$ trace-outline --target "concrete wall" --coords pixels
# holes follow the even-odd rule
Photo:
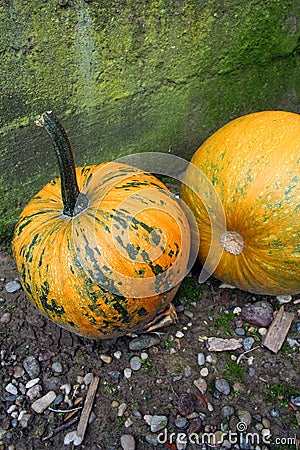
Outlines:
[[[76,0],[4,0],[0,5],[0,238],[9,237],[19,212],[33,194],[58,173],[55,159],[50,142],[44,131],[33,126],[33,120],[45,110],[53,109],[60,117],[69,135],[75,153],[77,165],[96,163],[134,152],[160,151],[173,153],[189,159],[201,142],[220,126],[234,117],[261,109],[283,109],[297,112],[299,108],[300,81],[299,36],[300,1],[278,0],[157,0],[153,1],[119,0],[88,1]]]

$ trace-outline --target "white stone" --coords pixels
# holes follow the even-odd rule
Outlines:
[[[176,337],[180,339],[180,338],[184,337],[184,333],[180,332],[182,331],[177,331],[175,335]]]
[[[130,368],[125,368],[124,371],[124,377],[127,379],[131,378],[132,374],[132,369]]]
[[[13,395],[17,395],[18,393],[18,388],[14,385],[11,383],[9,383],[5,388],[5,389],[9,394]]]
[[[131,435],[125,434],[121,436],[121,441],[120,439],[121,446],[123,450],[135,450],[136,446],[134,437]]]
[[[60,390],[66,395],[69,395],[71,391],[71,385],[67,383],[68,384],[62,384],[64,385],[60,386]]]
[[[207,368],[205,367],[201,369],[200,372],[200,373],[202,377],[206,377],[207,376],[209,372]]]
[[[104,354],[102,354],[101,353],[100,358],[104,363],[109,364],[112,362],[112,357],[108,355]]]
[[[68,445],[72,443],[72,441],[74,445],[77,446],[81,445],[82,441],[82,437],[79,437],[76,432],[76,430],[74,431],[70,431],[72,432],[67,433],[64,439],[64,445]]]
[[[117,415],[118,417],[122,417],[124,414],[127,408],[127,404],[124,402],[123,402],[119,405]]]
[[[43,413],[51,404],[55,399],[56,398],[56,394],[54,391],[50,391],[42,397],[33,402],[31,406],[34,411],[39,414]]]
[[[26,383],[25,387],[27,388],[25,389],[29,389],[39,383],[40,379],[41,378],[37,378],[30,380]]]

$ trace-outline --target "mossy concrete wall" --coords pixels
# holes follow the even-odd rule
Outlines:
[[[9,236],[20,211],[32,195],[58,173],[55,158],[48,138],[42,130],[35,127],[32,121],[45,110],[53,109],[60,117],[70,137],[78,165],[101,162],[134,152],[153,151],[170,152],[188,159],[206,137],[227,121],[242,114],[264,109],[299,110],[300,79],[299,50],[299,31],[300,1],[280,0],[150,0],[146,1],[126,0],[49,0],[6,0],[0,3],[0,138],[0,237]]]

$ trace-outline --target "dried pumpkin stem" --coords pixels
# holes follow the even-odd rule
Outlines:
[[[64,129],[53,111],[48,111],[43,113],[35,123],[38,126],[44,127],[51,139],[57,156],[60,171],[61,183],[61,190],[63,205],[63,214],[70,217],[73,217],[88,207],[88,200],[85,195],[81,194],[78,187],[76,176],[74,158],[70,142]]]
[[[244,249],[244,241],[242,237],[238,232],[234,231],[225,231],[220,237],[220,241],[225,250],[230,253],[234,255],[238,255],[241,254]]]

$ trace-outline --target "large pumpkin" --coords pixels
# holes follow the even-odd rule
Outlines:
[[[263,111],[237,118],[221,128],[205,141],[203,145],[196,151],[186,172],[181,190],[181,196],[191,209],[198,223],[200,238],[199,258],[209,271],[222,280],[252,293],[277,295],[300,293],[300,124],[300,116],[294,113],[279,111]],[[212,229],[215,235],[212,240]]]
[[[52,138],[60,166],[61,177],[53,180],[38,193],[23,210],[16,226],[13,242],[13,251],[23,288],[35,306],[55,322],[72,331],[91,338],[115,337],[145,328],[148,322],[169,305],[173,298],[185,273],[188,260],[190,239],[187,219],[175,198],[157,178],[134,167],[114,162],[75,168],[70,144],[62,127],[52,112],[42,114],[37,124],[44,127]]]

